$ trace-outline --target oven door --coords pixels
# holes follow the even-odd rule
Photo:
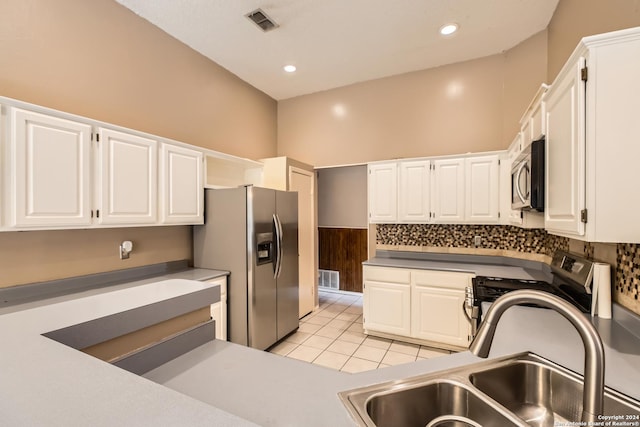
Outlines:
[[[526,156],[526,157],[518,159],[514,164],[511,175],[511,205],[512,209],[526,209],[531,207],[531,181],[530,160],[530,156]]]

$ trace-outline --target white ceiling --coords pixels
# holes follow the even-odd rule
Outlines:
[[[559,0],[152,0],[115,0],[262,91],[279,100],[378,78],[449,64],[499,53],[510,48],[547,27]],[[280,27],[265,33],[244,15],[258,8],[264,10]],[[438,29],[448,21],[460,24],[459,32],[447,38],[439,36]],[[292,74],[284,73],[282,66],[293,63],[299,70]]]

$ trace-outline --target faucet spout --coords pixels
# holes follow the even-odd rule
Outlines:
[[[604,388],[604,348],[600,337],[595,328],[579,310],[569,303],[558,297],[546,292],[531,290],[518,290],[506,294],[496,300],[488,311],[470,347],[470,351],[477,356],[484,358],[488,357],[489,352],[499,319],[507,309],[514,305],[527,303],[541,306],[552,309],[567,319],[577,330],[584,344],[585,354],[583,404],[582,421],[587,422],[593,422],[597,420],[597,416],[603,414]]]

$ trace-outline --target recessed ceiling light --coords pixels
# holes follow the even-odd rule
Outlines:
[[[292,65],[285,65],[283,68],[285,72],[291,73],[295,72],[297,70],[296,66]]]
[[[459,29],[458,25],[454,23],[450,23],[445,25],[440,28],[440,34],[445,36],[450,35],[454,33]]]

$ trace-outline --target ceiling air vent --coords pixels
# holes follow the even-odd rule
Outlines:
[[[278,26],[272,19],[267,16],[265,12],[260,9],[257,9],[245,15],[245,16],[251,20],[265,32],[269,31],[278,27]]]

